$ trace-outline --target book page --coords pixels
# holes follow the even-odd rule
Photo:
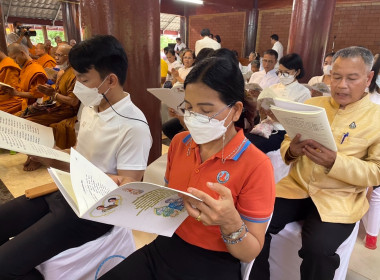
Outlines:
[[[105,196],[84,215],[83,218],[104,223],[116,225],[136,230],[167,236],[172,236],[175,231],[188,216],[182,198],[179,197],[177,191],[154,184],[142,182],[133,182],[122,186]]]
[[[48,168],[48,171],[57,186],[62,194],[65,198],[68,203],[72,208],[75,213],[79,216],[79,212],[77,200],[72,186],[71,181],[70,173],[66,172],[56,169],[52,168]]]
[[[164,103],[170,108],[174,109],[180,116],[184,115],[182,111],[177,109],[177,107],[183,103],[185,94],[184,91],[183,91],[178,88],[174,88],[170,89],[166,88],[149,88],[147,90]]]
[[[65,162],[70,162],[70,155],[66,153],[46,146],[32,142],[27,141],[15,136],[2,132],[0,132],[0,148],[1,148],[22,153],[29,155],[32,155],[41,157],[54,159]]]
[[[75,197],[77,198],[79,212],[81,216],[90,208],[94,205],[103,197],[118,187],[116,183],[107,175],[90,162],[85,158],[77,151],[71,147],[70,162],[70,167],[71,181],[74,188]]]
[[[280,98],[273,98],[273,99],[275,106],[279,107],[283,109],[294,111],[306,111],[319,112],[324,111],[324,108],[307,104],[292,101]]]
[[[312,139],[317,142],[329,149],[333,151],[337,151],[336,145],[328,120],[325,110],[322,108],[316,107],[315,111],[311,110],[307,111],[299,111],[295,110],[285,109],[275,106],[271,106],[271,110],[278,120],[284,127],[287,133],[290,138],[294,138],[297,133],[301,134],[301,141],[308,139]]]
[[[0,87],[6,87],[14,89],[14,87],[10,85],[0,82]]]
[[[41,125],[19,117],[0,111],[0,131],[6,134],[11,135],[19,139],[34,143],[39,144],[52,148],[54,145],[54,139],[53,132],[52,128]]]

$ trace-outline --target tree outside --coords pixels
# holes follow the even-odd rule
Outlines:
[[[55,30],[47,30],[48,38],[49,39],[51,40],[52,44],[52,46],[56,46],[54,39],[56,36],[60,36],[63,41],[64,39],[64,33],[63,31]],[[37,35],[35,36],[30,37],[31,40],[34,45],[35,45],[38,43],[44,43],[44,39],[42,30],[41,29],[37,29],[36,31]]]

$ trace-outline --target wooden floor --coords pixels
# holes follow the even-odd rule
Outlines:
[[[22,154],[10,155],[8,151],[0,151],[0,178],[12,194],[16,197],[24,194],[25,189],[52,182],[52,180],[45,167],[32,172],[27,172],[23,171],[23,164],[26,160],[26,156]],[[363,241],[365,234],[363,227],[361,225],[353,253],[351,257],[348,274],[346,280],[364,280],[368,279],[375,280],[380,280],[380,242],[378,243],[379,248],[376,250],[369,250],[364,247]],[[156,235],[135,231],[134,232],[135,242],[137,247],[139,248],[155,239]],[[168,147],[163,144],[163,153],[167,152]]]

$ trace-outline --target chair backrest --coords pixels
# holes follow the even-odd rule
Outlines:
[[[252,260],[252,261],[248,263],[242,262],[241,263],[241,272],[242,280],[249,280],[250,273],[254,262],[256,260]],[[271,216],[271,217],[267,224],[267,225],[266,232],[269,226],[271,221],[272,215]]]

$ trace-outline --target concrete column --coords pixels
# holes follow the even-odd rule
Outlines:
[[[43,27],[42,25],[42,31],[44,39],[44,43],[45,41],[45,44],[48,39],[47,28],[45,24]]]
[[[302,57],[305,70],[305,76],[300,82],[307,82],[311,77],[322,74],[322,63],[325,54],[334,13],[336,2],[336,0],[323,1],[313,0],[294,0],[290,28],[287,53],[297,53]]]
[[[66,41],[68,42],[72,39],[76,40],[76,42],[80,42],[81,41],[80,20],[80,12],[79,3],[80,2],[76,3],[78,1],[64,2],[64,0],[61,4],[63,23]],[[100,19],[97,20],[101,21]]]
[[[134,1],[128,0],[99,0],[95,1],[91,0],[81,0],[81,15],[82,27],[84,30],[84,39],[89,38],[93,35],[100,34],[110,34],[114,36],[121,42],[125,49],[128,57],[128,70],[127,79],[124,89],[131,94],[131,99],[144,113],[148,121],[153,139],[153,145],[150,154],[149,160],[150,162],[161,156],[161,141],[162,135],[161,128],[160,101],[147,92],[146,88],[155,88],[160,87],[160,10],[159,1],[145,0]]]

